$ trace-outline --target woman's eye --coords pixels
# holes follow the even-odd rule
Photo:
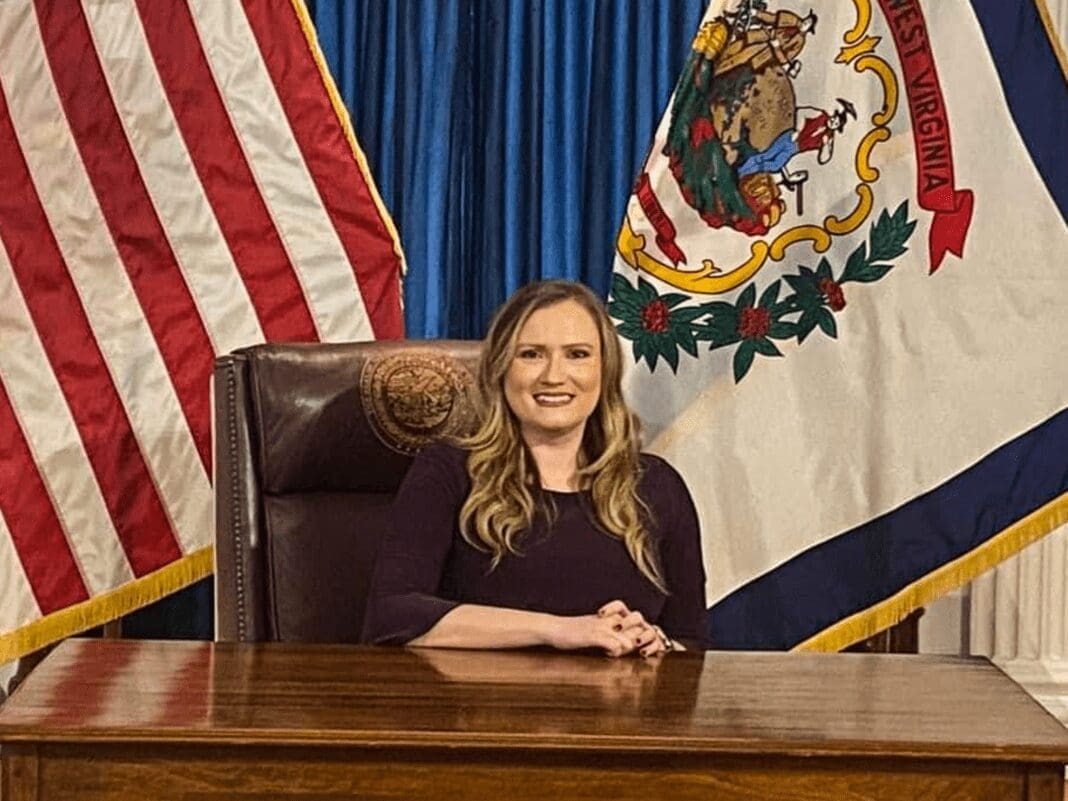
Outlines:
[[[520,358],[524,359],[528,359],[537,358],[539,354],[537,350],[531,349],[522,349],[518,354]]]
[[[588,358],[590,355],[589,351],[585,349],[577,349],[570,352],[571,357],[579,359],[584,358]]]

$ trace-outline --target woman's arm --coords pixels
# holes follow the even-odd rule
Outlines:
[[[420,647],[473,648],[489,649],[533,646],[550,644],[550,630],[555,623],[555,616],[543,613],[471,604],[461,604],[448,612],[424,634],[409,641],[408,645]]]
[[[529,611],[471,604],[464,604],[455,607],[441,618],[424,634],[411,640],[410,646],[485,649],[548,646],[562,650],[599,648],[612,656],[621,656],[635,649],[639,633],[635,627],[624,627],[621,615],[589,615],[569,617]]]
[[[676,640],[688,648],[702,650],[709,647],[706,631],[706,616],[705,575],[699,522],[695,506],[684,480],[667,462],[661,462],[666,469],[665,481],[659,491],[665,493],[659,508],[675,510],[673,515],[666,515],[661,522],[661,552],[662,568],[669,593],[657,622],[671,639]]]
[[[455,521],[466,490],[463,454],[445,446],[430,446],[416,456],[394,498],[388,519],[389,524],[380,544],[369,594],[363,634],[363,641],[379,644],[401,645],[425,633],[444,615],[457,606],[456,602],[439,596],[440,587],[453,543]]]

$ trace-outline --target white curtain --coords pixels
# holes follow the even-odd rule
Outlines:
[[[1014,660],[1041,661],[1068,659],[1068,594],[1066,590],[1068,571],[1068,526],[1064,526],[973,581],[970,594],[969,648],[972,654],[988,656],[999,661]]]

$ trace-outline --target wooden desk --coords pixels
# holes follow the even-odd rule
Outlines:
[[[64,643],[45,660],[0,711],[5,801],[40,799],[230,801],[373,799],[657,799],[716,801],[772,799],[1060,801],[1068,732],[986,660],[874,655],[731,654],[670,655],[659,663],[546,653],[504,653],[303,646],[72,640]]]

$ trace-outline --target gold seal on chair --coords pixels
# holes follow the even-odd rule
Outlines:
[[[360,374],[360,391],[367,418],[377,437],[390,448],[402,453],[413,453],[431,442],[445,437],[470,433],[475,420],[475,381],[470,372],[457,360],[438,351],[423,350],[401,352],[367,359]]]

